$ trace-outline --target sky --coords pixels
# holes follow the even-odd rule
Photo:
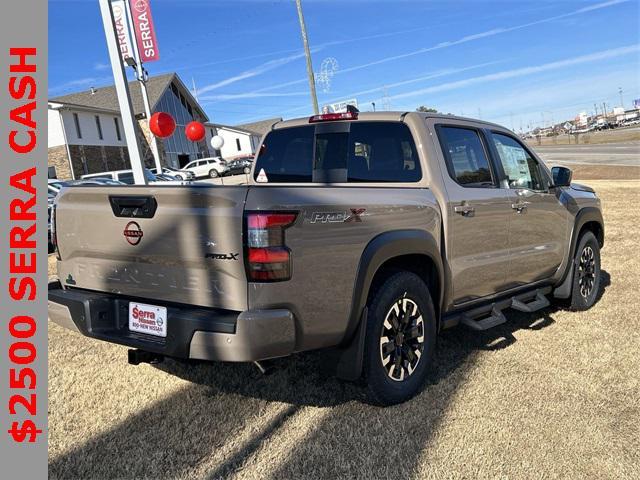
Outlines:
[[[640,98],[640,2],[636,0],[516,0],[508,1],[302,0],[311,50],[320,106],[355,98],[361,111],[380,110],[413,110],[422,104],[447,113],[494,121],[520,132],[576,117],[577,113],[622,105],[630,109],[633,99]],[[312,114],[304,52],[294,0],[151,0],[161,59],[145,65],[151,76],[175,71],[196,95],[212,122],[234,125],[275,117],[294,118]],[[49,0],[49,97],[113,83],[98,0]]]

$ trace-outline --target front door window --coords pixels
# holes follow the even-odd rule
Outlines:
[[[492,137],[495,146],[501,163],[509,184],[510,188],[524,188],[536,191],[542,191],[548,189],[539,164],[520,143],[511,137],[505,135],[494,133]]]

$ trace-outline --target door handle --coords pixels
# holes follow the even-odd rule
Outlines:
[[[454,207],[454,212],[462,215],[463,216],[473,216],[475,212],[475,208],[465,203],[466,204],[459,205]]]
[[[512,204],[511,208],[514,209],[517,213],[521,213],[525,212],[530,202],[518,202]]]

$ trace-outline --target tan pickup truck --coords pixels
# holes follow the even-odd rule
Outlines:
[[[588,309],[596,300],[600,284],[600,250],[605,238],[599,200],[591,188],[571,183],[571,171],[560,166],[549,171],[532,150],[508,129],[486,122],[450,116],[412,112],[359,113],[354,111],[276,123],[264,138],[253,168],[249,186],[215,186],[206,184],[133,186],[80,186],[65,189],[57,199],[52,222],[60,280],[49,285],[49,319],[89,337],[129,346],[131,363],[160,360],[163,356],[192,359],[249,362],[285,356],[301,351],[330,348],[338,351],[337,372],[344,379],[364,378],[373,401],[386,405],[405,401],[420,389],[433,359],[438,331],[460,324],[479,331],[507,322],[509,308],[528,312],[547,307],[551,299],[564,299],[572,309]]]

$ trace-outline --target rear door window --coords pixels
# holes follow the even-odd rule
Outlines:
[[[439,126],[437,130],[450,176],[459,184],[466,187],[491,187],[495,186],[488,158],[478,131],[470,128],[447,126]]]
[[[324,124],[288,128],[274,131],[268,134],[257,158],[254,173],[256,181],[264,170],[269,183],[280,182],[333,182],[337,183],[352,182],[416,182],[423,178],[415,144],[407,126],[399,122],[353,122],[348,125]]]

